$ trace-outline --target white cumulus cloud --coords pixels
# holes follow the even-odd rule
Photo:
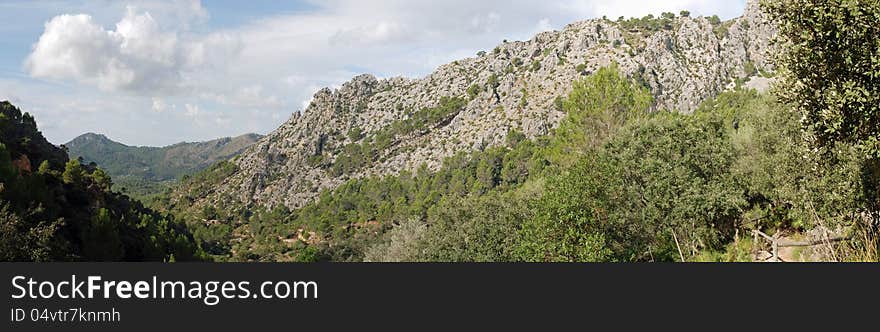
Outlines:
[[[128,6],[124,15],[113,29],[107,29],[96,23],[92,16],[84,14],[56,16],[46,23],[44,31],[24,63],[25,70],[34,78],[69,80],[94,85],[105,91],[129,91],[138,93],[169,94],[181,92],[191,87],[186,78],[188,72],[197,71],[205,64],[218,65],[207,60],[206,54],[216,52],[224,56],[218,59],[230,59],[238,50],[238,41],[233,37],[223,34],[215,34],[183,40],[179,35],[185,25],[164,29],[149,11],[140,12],[136,7]],[[198,8],[190,8],[199,14]],[[191,16],[181,16],[192,20]],[[192,17],[203,17],[198,14]]]

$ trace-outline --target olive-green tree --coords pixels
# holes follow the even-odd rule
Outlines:
[[[572,91],[562,102],[564,111],[568,114],[556,131],[548,153],[548,159],[555,164],[565,167],[569,166],[589,150],[601,145],[613,132],[627,122],[646,114],[652,102],[652,95],[645,89],[619,73],[616,64],[601,69],[582,80],[574,82]]]
[[[780,0],[763,2],[764,6],[777,22],[780,36],[784,42],[780,59],[782,83],[777,91],[782,100],[792,104],[802,116],[804,126],[813,132],[817,146],[829,148],[838,142],[855,143],[866,155],[880,157],[880,37],[880,2],[873,0]]]
[[[734,233],[734,226],[746,203],[742,196],[742,191],[731,174],[735,154],[722,122],[711,118],[701,118],[671,113],[658,113],[624,127],[597,153],[583,158],[567,174],[551,179],[544,195],[535,206],[537,217],[523,225],[522,255],[525,260],[550,261],[579,261],[612,260],[620,261],[677,260],[695,255],[702,250],[720,248]]]

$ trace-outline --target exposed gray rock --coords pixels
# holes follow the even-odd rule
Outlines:
[[[745,70],[748,64],[758,70],[769,72],[775,69],[768,52],[775,30],[753,0],[749,2],[743,17],[714,26],[705,17],[678,17],[671,28],[646,35],[637,31],[626,31],[619,23],[599,19],[570,24],[561,31],[544,32],[527,41],[506,42],[478,57],[463,59],[440,67],[433,73],[421,79],[393,78],[380,80],[370,75],[357,76],[337,90],[322,89],[302,114],[295,114],[284,124],[233,161],[241,169],[195,205],[231,199],[241,203],[268,206],[283,204],[290,208],[300,207],[315,197],[321,190],[334,188],[351,178],[392,174],[426,165],[431,169],[439,167],[443,159],[461,151],[469,151],[503,143],[509,130],[515,129],[531,137],[547,134],[564,116],[555,106],[553,100],[568,93],[574,80],[616,62],[623,73],[645,83],[655,97],[654,108],[691,112],[705,99],[713,97],[736,79],[750,76]],[[331,163],[351,141],[347,132],[359,128],[367,137],[395,121],[407,118],[416,110],[437,105],[441,97],[467,97],[467,88],[473,85],[484,87],[492,75],[498,78],[497,95],[485,87],[449,124],[407,137],[396,137],[397,142],[366,168],[353,174],[335,176],[315,165],[320,162]]]

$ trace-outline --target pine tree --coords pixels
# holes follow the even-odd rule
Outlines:
[[[123,258],[124,248],[115,224],[111,219],[109,211],[103,208],[98,210],[87,228],[82,235],[83,244],[82,253],[86,260],[95,261],[115,261]]]
[[[93,180],[102,190],[109,191],[112,186],[112,182],[111,179],[102,169],[98,168],[91,175]]]
[[[63,181],[68,184],[77,184],[82,182],[84,171],[83,167],[78,160],[72,159],[65,164],[65,169],[62,175]]]
[[[50,164],[48,160],[44,160],[40,165],[38,169],[38,174],[43,175],[49,174],[51,172],[51,168]]]

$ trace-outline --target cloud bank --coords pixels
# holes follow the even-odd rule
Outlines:
[[[570,22],[597,17],[640,16],[668,11],[690,10],[694,16],[718,14],[726,19],[741,14],[744,1],[675,0],[657,1],[618,0],[614,1],[449,0],[445,1],[385,0],[307,0],[301,11],[258,17],[237,26],[223,26],[222,17],[212,16],[208,7],[195,0],[163,2],[144,0],[126,6],[119,14],[115,24],[105,27],[87,13],[60,14],[50,19],[23,65],[23,70],[34,79],[75,84],[78,95],[117,101],[105,105],[128,105],[137,116],[165,126],[164,134],[134,130],[140,123],[107,123],[108,128],[121,128],[117,137],[127,142],[159,144],[240,134],[246,131],[266,132],[275,128],[291,113],[301,110],[315,91],[325,86],[336,86],[358,74],[366,72],[382,77],[403,76],[417,77],[427,74],[439,65],[492,48],[504,39],[523,40],[540,31],[561,28]],[[73,122],[70,129],[53,137],[71,137],[86,128],[74,128]]]
[[[168,94],[186,91],[189,87],[186,74],[199,71],[207,64],[217,66],[223,63],[211,63],[205,59],[208,52],[225,54],[224,60],[231,60],[240,49],[239,40],[222,35],[211,35],[191,40],[181,40],[180,30],[164,31],[149,12],[139,12],[133,7],[128,7],[125,14],[112,31],[97,24],[91,16],[84,14],[56,16],[45,24],[45,30],[24,63],[25,70],[33,77],[60,80],[71,80],[81,83],[92,84],[105,91],[129,91],[141,93]]]

